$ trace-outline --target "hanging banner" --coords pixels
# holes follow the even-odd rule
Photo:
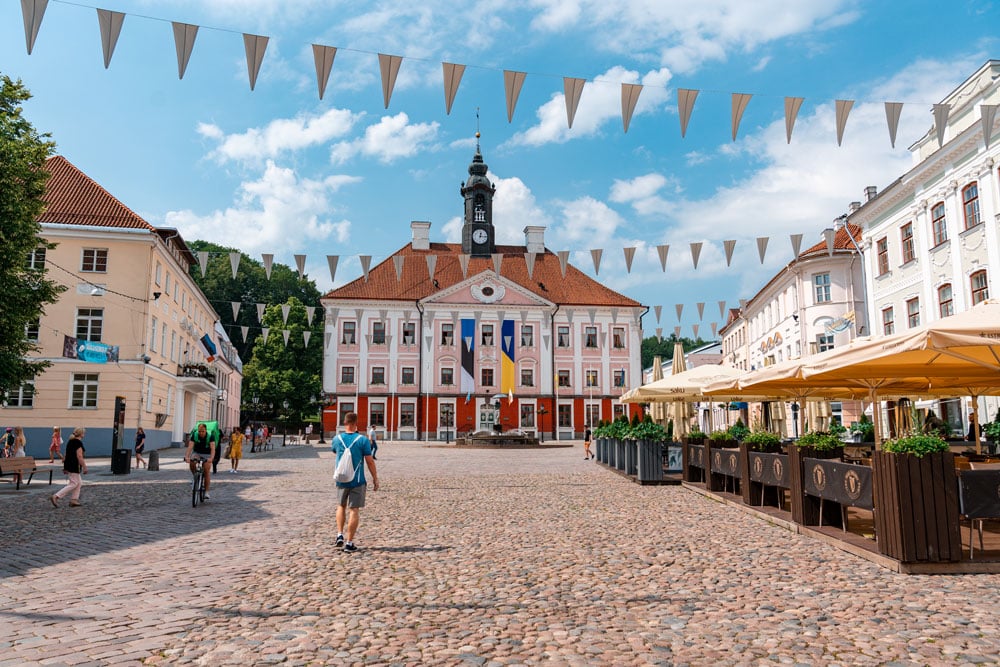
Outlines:
[[[698,334],[699,330],[699,324],[692,324],[693,334],[694,339],[697,341],[699,338]]]
[[[662,337],[663,339],[662,332],[663,331],[662,327],[656,327],[655,332],[656,336],[659,342],[662,342]]]
[[[625,260],[626,268],[627,273],[630,274],[633,260],[636,251],[636,247],[624,247],[623,250]]]
[[[587,309],[589,320],[591,325],[595,325],[596,315],[596,308],[589,308]]]
[[[526,76],[526,72],[504,70],[504,82],[508,121],[510,124],[517,102],[518,98]]]
[[[200,339],[202,346],[205,351],[207,360],[209,363],[214,362],[217,349],[209,334],[205,333]]]
[[[119,346],[110,346],[104,343],[77,339],[77,338],[64,335],[63,357],[74,359],[90,363],[117,363],[119,359]]]
[[[667,258],[670,246],[668,245],[657,245],[657,250],[661,264],[662,271],[665,272],[666,266]]]
[[[468,274],[468,268],[470,259],[470,255],[465,253],[460,253],[458,256],[460,266],[463,275],[463,279],[466,279]]]
[[[835,242],[835,237],[836,233],[834,229],[828,228],[823,230],[827,251],[828,256],[832,256],[833,254]]]
[[[243,35],[250,86],[250,91],[254,90],[256,82],[268,43],[269,37],[244,33]]]
[[[993,131],[992,129],[994,124],[997,111],[1000,105],[996,104],[988,105],[984,104],[979,106],[981,115],[981,126],[984,138],[985,149],[989,150]]]
[[[497,276],[501,276],[501,271],[503,256],[501,253],[492,253],[491,256],[493,262],[494,270]]]
[[[101,36],[104,61],[104,68],[108,69],[116,44],[120,34],[125,16],[123,13],[101,9],[97,9]]]
[[[536,253],[529,252],[524,253],[527,273],[530,280],[533,274],[534,264],[535,266]]]
[[[688,124],[699,91],[695,89],[677,89],[678,99],[678,108],[682,138],[685,137]]]
[[[47,5],[48,0],[22,0],[21,3],[23,20],[24,24],[27,50],[28,55],[31,55],[33,48]]]
[[[618,319],[619,309],[616,307],[612,307],[610,310],[611,317],[613,325],[614,324],[616,324]]]
[[[745,110],[752,96],[751,94],[745,94],[733,93],[731,96],[732,118],[732,140],[735,141],[737,136],[740,121]]]
[[[201,275],[204,278],[206,275],[208,261],[209,257],[209,253],[206,251],[199,251],[197,254]]]
[[[849,113],[853,105],[853,100],[835,100],[836,110],[837,144],[841,146],[844,131]]]
[[[331,282],[335,282],[335,276],[337,268],[339,257],[338,255],[327,255],[329,270],[330,274]]]
[[[933,112],[936,132],[939,148],[943,146],[945,131],[947,127],[947,122],[951,107],[949,104],[933,104]]]
[[[312,332],[308,330],[303,330],[302,334],[303,334],[304,347],[308,347]]]
[[[284,343],[284,346],[287,348],[288,343],[290,335],[290,330],[284,329],[282,331],[282,335]]]
[[[266,344],[269,336],[270,328],[271,327],[262,327],[262,336],[264,344]]]
[[[402,56],[397,56],[379,53],[378,58],[380,70],[384,102],[384,108],[388,109],[391,97],[402,60]]]
[[[560,268],[563,279],[564,277],[565,279],[568,262],[569,255],[569,251],[561,250],[557,252],[557,254],[560,264]]]
[[[399,254],[395,254],[392,258],[397,278],[397,282],[400,282],[402,279],[402,275],[404,263],[404,255]]]
[[[256,306],[258,317],[258,323],[262,324],[265,311],[265,304],[261,303],[257,303]]]
[[[603,249],[593,249],[589,252],[591,252],[592,260],[594,265],[595,275],[599,275],[599,270]]]
[[[475,391],[475,365],[474,361],[476,326],[476,320],[463,318],[461,321],[461,367],[460,392],[470,393]]]
[[[465,70],[465,65],[442,62],[445,99],[446,105],[446,115],[450,115],[451,108]]]
[[[172,22],[172,26],[178,67],[178,75],[179,79],[183,79],[194,45],[198,30],[198,26],[179,22]]]
[[[800,234],[791,234],[790,239],[793,251],[793,258],[797,258],[799,256],[801,249],[801,245],[803,237],[803,234],[799,233]]]
[[[760,263],[763,264],[765,257],[767,245],[768,245],[769,237],[758,237],[757,241]]]
[[[336,47],[325,46],[316,44],[312,44],[319,96],[320,101],[323,99],[337,51]]]
[[[238,314],[241,306],[241,302],[231,302],[231,306],[233,314],[233,318],[234,322],[238,319]]]
[[[680,337],[681,331],[681,327],[679,326],[675,326],[674,329],[674,338],[679,339]]]
[[[725,315],[726,301],[721,299],[718,303],[720,318],[725,319]]]
[[[892,148],[894,148],[896,139],[897,130],[901,114],[903,103],[895,102],[885,102],[884,105],[890,139]]]
[[[372,256],[368,255],[360,255],[359,259],[363,272],[364,282],[368,282],[370,266],[371,262]]]
[[[736,240],[724,240],[724,249],[727,265],[727,267],[731,266],[731,261],[734,251],[736,243]]]
[[[240,262],[241,256],[241,252],[230,252],[229,255],[231,266],[233,280],[237,278],[238,269]]]
[[[660,323],[661,319],[662,309],[662,305],[655,305],[654,308],[654,312],[657,324],[658,323]]]
[[[785,109],[786,135],[788,144],[790,144],[792,133],[797,116],[804,99],[801,97],[784,97]]]
[[[429,277],[430,280],[433,280],[437,261],[437,255],[427,255],[426,260]]]
[[[243,342],[247,342],[249,330],[248,326],[241,325],[240,328],[241,335]]]
[[[501,345],[501,366],[500,389],[501,393],[509,393],[513,391],[515,384],[515,375],[516,371],[515,364],[515,322],[512,320],[504,320],[500,323]]]
[[[304,276],[304,267],[306,258],[306,254],[294,254],[293,257],[296,264],[299,279],[302,280]]]
[[[313,319],[315,314],[316,308],[315,306],[306,306],[305,308],[307,315],[307,321],[309,326],[312,326]]]
[[[564,77],[564,92],[567,114],[568,127],[571,129],[577,108],[579,104],[586,79],[576,78]]]
[[[699,317],[699,320],[703,320],[704,311],[705,303],[703,302],[697,302],[696,305]]]
[[[690,244],[690,248],[693,266],[696,271],[702,247],[702,242],[694,242]]]
[[[287,325],[288,316],[290,312],[290,304],[282,304],[280,307],[282,315],[283,324]]]
[[[624,132],[627,133],[629,128],[632,116],[642,89],[642,85],[626,83],[621,83],[621,98],[622,116]]]
[[[712,322],[710,326],[711,326],[712,336],[714,340],[717,336],[718,324],[717,322]]]
[[[678,321],[680,321],[682,317],[683,307],[684,309],[684,304],[680,303],[676,304],[675,305],[675,309]]]

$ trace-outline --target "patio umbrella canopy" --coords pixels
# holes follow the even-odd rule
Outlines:
[[[687,402],[675,402],[671,404],[671,411],[674,424],[673,432],[675,437],[688,434],[690,430],[690,421],[692,413]],[[675,344],[672,365],[672,375],[676,376],[687,370],[684,350],[682,343],[678,340]]]
[[[650,412],[652,420],[660,425],[666,423],[666,409],[662,402],[650,402]],[[658,355],[653,357],[653,365],[651,373],[651,378],[652,384],[663,379],[662,358]]]

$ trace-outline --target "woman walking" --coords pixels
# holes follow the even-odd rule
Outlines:
[[[61,429],[57,425],[53,430],[52,438],[49,449],[50,457],[50,463],[53,463],[56,456],[63,460],[63,456],[61,453],[62,438],[61,437]]]
[[[70,507],[80,506],[79,498],[82,485],[81,475],[87,473],[87,467],[84,456],[85,452],[82,439],[87,431],[83,428],[75,428],[67,444],[67,452],[63,460],[64,470],[68,477],[68,484],[58,492],[49,498],[54,507],[59,507],[59,500],[68,494],[72,494],[70,500]]]
[[[136,432],[134,450],[136,461],[136,466],[137,470],[141,466],[146,468],[146,463],[142,456],[144,450],[145,434],[142,427],[138,427]]]
[[[14,437],[12,457],[22,457],[26,456],[26,439],[24,435],[22,427],[18,426],[14,428],[13,433]]]
[[[238,426],[233,428],[232,434],[230,438],[229,452],[229,456],[231,463],[231,474],[237,474],[239,463],[242,456],[242,450],[243,436],[240,431]]]

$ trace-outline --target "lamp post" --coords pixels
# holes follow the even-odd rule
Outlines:
[[[256,452],[256,421],[258,413],[260,401],[260,397],[255,394],[251,397],[251,402],[253,406],[253,417],[251,427],[251,452]]]
[[[544,406],[540,406],[538,409],[539,421],[539,428],[540,442],[544,444],[544,416],[548,412]]]
[[[798,419],[800,407],[796,401],[791,404],[791,409],[793,421],[794,436],[797,440],[799,436],[799,419]]]
[[[288,414],[289,402],[286,398],[282,404],[284,409],[283,418],[284,423],[283,428],[282,447],[286,447],[287,430]]]

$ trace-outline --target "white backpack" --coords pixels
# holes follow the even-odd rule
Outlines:
[[[354,464],[351,447],[347,445],[342,437],[339,434],[337,437],[344,446],[344,451],[334,471],[334,481],[338,483],[349,483],[353,481],[357,473],[357,469]],[[357,438],[353,441],[357,443]]]

